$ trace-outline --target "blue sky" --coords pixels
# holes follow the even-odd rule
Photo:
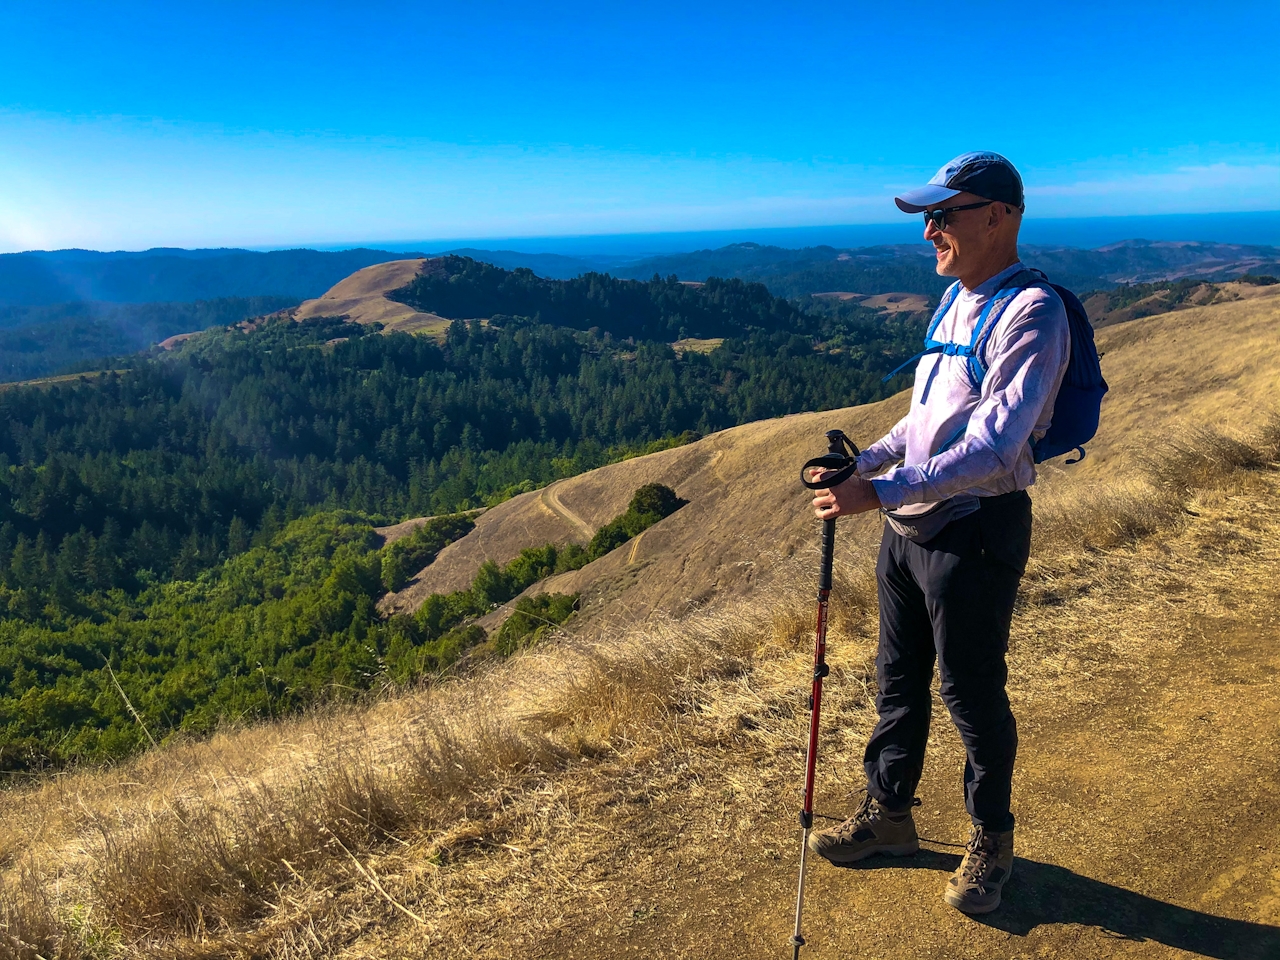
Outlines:
[[[967,149],[996,149],[1014,160],[1027,180],[1030,216],[1098,216],[1280,209],[1280,72],[1274,68],[1280,3],[1057,3],[623,4],[11,3],[0,6],[0,248],[268,245],[727,229],[891,221],[893,191],[925,181],[946,159]]]

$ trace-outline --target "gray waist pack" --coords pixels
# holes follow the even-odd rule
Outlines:
[[[916,543],[924,543],[933,539],[951,522],[977,511],[980,507],[979,497],[970,495],[962,495],[934,503],[927,511],[911,514],[904,514],[899,511],[880,510],[891,528],[900,535]]]

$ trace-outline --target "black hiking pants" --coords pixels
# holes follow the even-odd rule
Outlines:
[[[968,753],[964,774],[966,807],[974,823],[997,832],[1013,828],[1010,799],[1018,732],[1006,692],[1007,670],[1005,659],[1016,592],[1029,555],[1032,518],[1030,496],[1021,491],[981,500],[980,510],[952,522],[932,539],[919,545],[885,526],[877,567],[880,625],[877,667],[879,720],[866,749],[864,761],[869,793],[890,811],[910,808],[922,773],[931,715],[931,683],[936,658],[940,675],[941,695]]]

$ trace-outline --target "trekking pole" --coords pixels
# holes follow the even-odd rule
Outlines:
[[[823,521],[820,570],[817,601],[816,634],[812,686],[809,702],[810,717],[803,807],[799,815],[802,833],[794,934],[790,942],[793,947],[793,960],[798,960],[801,946],[805,944],[801,929],[808,841],[813,822],[813,800],[823,679],[830,673],[825,659],[828,606],[832,583],[832,572],[836,525],[836,518]],[[829,447],[827,455],[808,461],[801,470],[801,482],[810,489],[828,489],[844,481],[856,471],[857,448],[839,429],[826,432]],[[827,473],[816,481],[808,477],[809,470],[823,470]]]

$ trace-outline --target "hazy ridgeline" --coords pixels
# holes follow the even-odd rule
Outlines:
[[[287,307],[323,293],[330,286],[361,267],[405,256],[382,251],[357,249],[337,252],[306,250],[277,251],[156,249],[134,253],[70,250],[0,255],[0,382],[23,380],[76,369],[101,369],[106,358],[135,353],[174,335],[232,324]]]
[[[414,255],[359,249],[343,251],[150,250],[132,254],[65,251],[0,255],[0,380],[18,380],[103,365],[102,358],[139,351],[172,335],[232,323],[315,297],[357,268]],[[637,259],[618,255],[572,256],[469,249],[457,251],[487,265],[532,271],[540,277],[565,280],[593,275],[596,286],[617,283],[612,278],[647,280],[655,276],[702,282],[714,277],[760,282],[775,296],[797,298],[828,291],[846,291],[869,295],[898,292],[937,296],[948,282],[934,273],[931,246],[922,243],[843,249],[824,245],[797,249],[738,242],[721,248]],[[1092,250],[1040,245],[1023,247],[1025,260],[1078,293],[1115,288],[1119,284],[1193,277],[1209,280],[1230,279],[1244,272],[1280,274],[1280,250],[1273,247],[1215,243],[1166,243],[1134,240]],[[481,303],[468,302],[462,317],[489,316]],[[530,307],[500,309],[501,296],[486,300],[493,312],[519,312]]]
[[[101,369],[113,365],[129,365],[129,356],[175,335],[200,331],[215,326],[227,326],[298,304],[298,299],[275,296],[252,296],[178,302],[123,304],[87,301],[40,306],[0,306],[0,382],[33,379],[54,373]]]

